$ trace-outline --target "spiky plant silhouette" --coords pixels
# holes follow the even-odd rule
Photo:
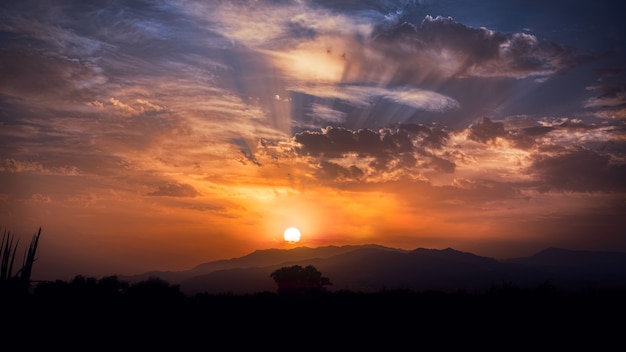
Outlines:
[[[27,251],[24,254],[22,266],[13,273],[15,261],[19,240],[15,240],[14,235],[5,229],[3,233],[3,237],[0,246],[0,293],[5,294],[19,294],[26,293],[31,284],[31,276],[39,239],[41,234],[41,227],[38,231],[32,238]]]

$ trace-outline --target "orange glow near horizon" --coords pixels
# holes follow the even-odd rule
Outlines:
[[[217,182],[209,182],[196,178],[179,179],[181,183],[193,185],[198,194],[186,198],[164,197],[139,197],[126,193],[105,191],[65,200],[61,206],[56,205],[57,194],[48,198],[34,197],[28,202],[21,202],[13,211],[30,215],[6,226],[28,235],[33,223],[43,227],[41,263],[58,260],[56,252],[72,252],[78,262],[83,256],[104,262],[110,256],[120,258],[114,265],[82,266],[103,276],[106,272],[133,273],[151,270],[184,270],[206,261],[242,256],[258,249],[292,247],[284,241],[283,232],[288,225],[299,228],[307,234],[295,245],[313,247],[332,245],[379,244],[397,248],[411,249],[423,247],[470,249],[482,255],[505,256],[515,254],[515,237],[524,237],[530,244],[516,248],[531,251],[540,248],[542,233],[536,233],[552,209],[558,208],[560,213],[575,216],[591,196],[535,194],[528,198],[477,202],[462,195],[485,192],[477,183],[453,181],[448,185],[434,187],[423,181],[388,181],[369,186],[362,184],[351,190],[333,188],[314,183],[298,163],[290,164],[286,159],[285,164],[274,168],[270,166],[257,170],[272,174],[286,168],[292,176],[278,177],[265,186],[254,173],[239,177],[221,179]],[[233,170],[247,170],[246,165],[233,166]],[[441,198],[438,187],[450,194]],[[460,166],[456,173],[463,175],[465,170]],[[67,185],[60,183],[57,189],[61,191]],[[500,241],[504,242],[498,250],[494,245]],[[512,239],[502,239],[503,232]],[[296,181],[292,175],[302,178]]]

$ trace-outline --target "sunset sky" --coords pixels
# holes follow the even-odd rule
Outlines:
[[[21,238],[18,258],[40,226],[43,230],[33,278],[48,279],[140,273],[151,270],[183,270],[208,261],[243,256],[257,249],[374,243],[395,248],[448,248],[499,258],[531,255],[547,247],[626,251],[626,27],[622,1],[318,0],[181,0],[23,1],[3,2],[0,8],[0,227]],[[285,243],[282,232],[293,225],[303,233],[298,244]]]

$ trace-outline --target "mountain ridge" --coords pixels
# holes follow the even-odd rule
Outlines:
[[[188,270],[176,271],[153,271],[131,276],[119,276],[125,281],[136,282],[152,277],[157,277],[180,286],[182,291],[189,294],[204,293],[225,293],[246,294],[275,290],[275,284],[269,274],[280,267],[294,265],[313,265],[333,282],[332,290],[348,290],[368,292],[390,289],[435,290],[447,291],[460,290],[484,290],[495,284],[510,283],[523,287],[537,286],[549,282],[567,289],[575,289],[583,287],[626,287],[626,253],[576,250],[552,247],[529,256],[507,259],[496,259],[450,248],[434,249],[421,247],[410,250],[368,244],[364,245],[309,247],[304,246],[288,249],[269,249],[257,250],[241,257],[213,261],[199,264]]]
[[[365,244],[361,245],[347,245],[339,246],[333,245],[317,247],[300,246],[288,249],[283,249],[273,248],[256,250],[243,256],[226,259],[221,259],[198,264],[190,269],[175,271],[150,271],[133,275],[119,275],[120,278],[131,282],[144,280],[150,277],[157,277],[175,284],[188,277],[205,274],[218,270],[222,270],[232,268],[242,268],[264,266],[268,266],[280,262],[289,263],[295,260],[301,260],[315,258],[319,257],[323,258],[359,248],[378,248],[383,250],[404,251],[408,250],[373,244]]]

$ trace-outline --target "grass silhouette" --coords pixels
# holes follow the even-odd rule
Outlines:
[[[39,240],[41,233],[41,227],[38,232],[33,236],[27,251],[24,255],[22,266],[13,273],[16,255],[19,243],[19,238],[16,242],[13,235],[5,229],[3,233],[2,241],[0,245],[0,293],[11,295],[18,294],[23,294],[29,289],[31,282],[31,276]]]

